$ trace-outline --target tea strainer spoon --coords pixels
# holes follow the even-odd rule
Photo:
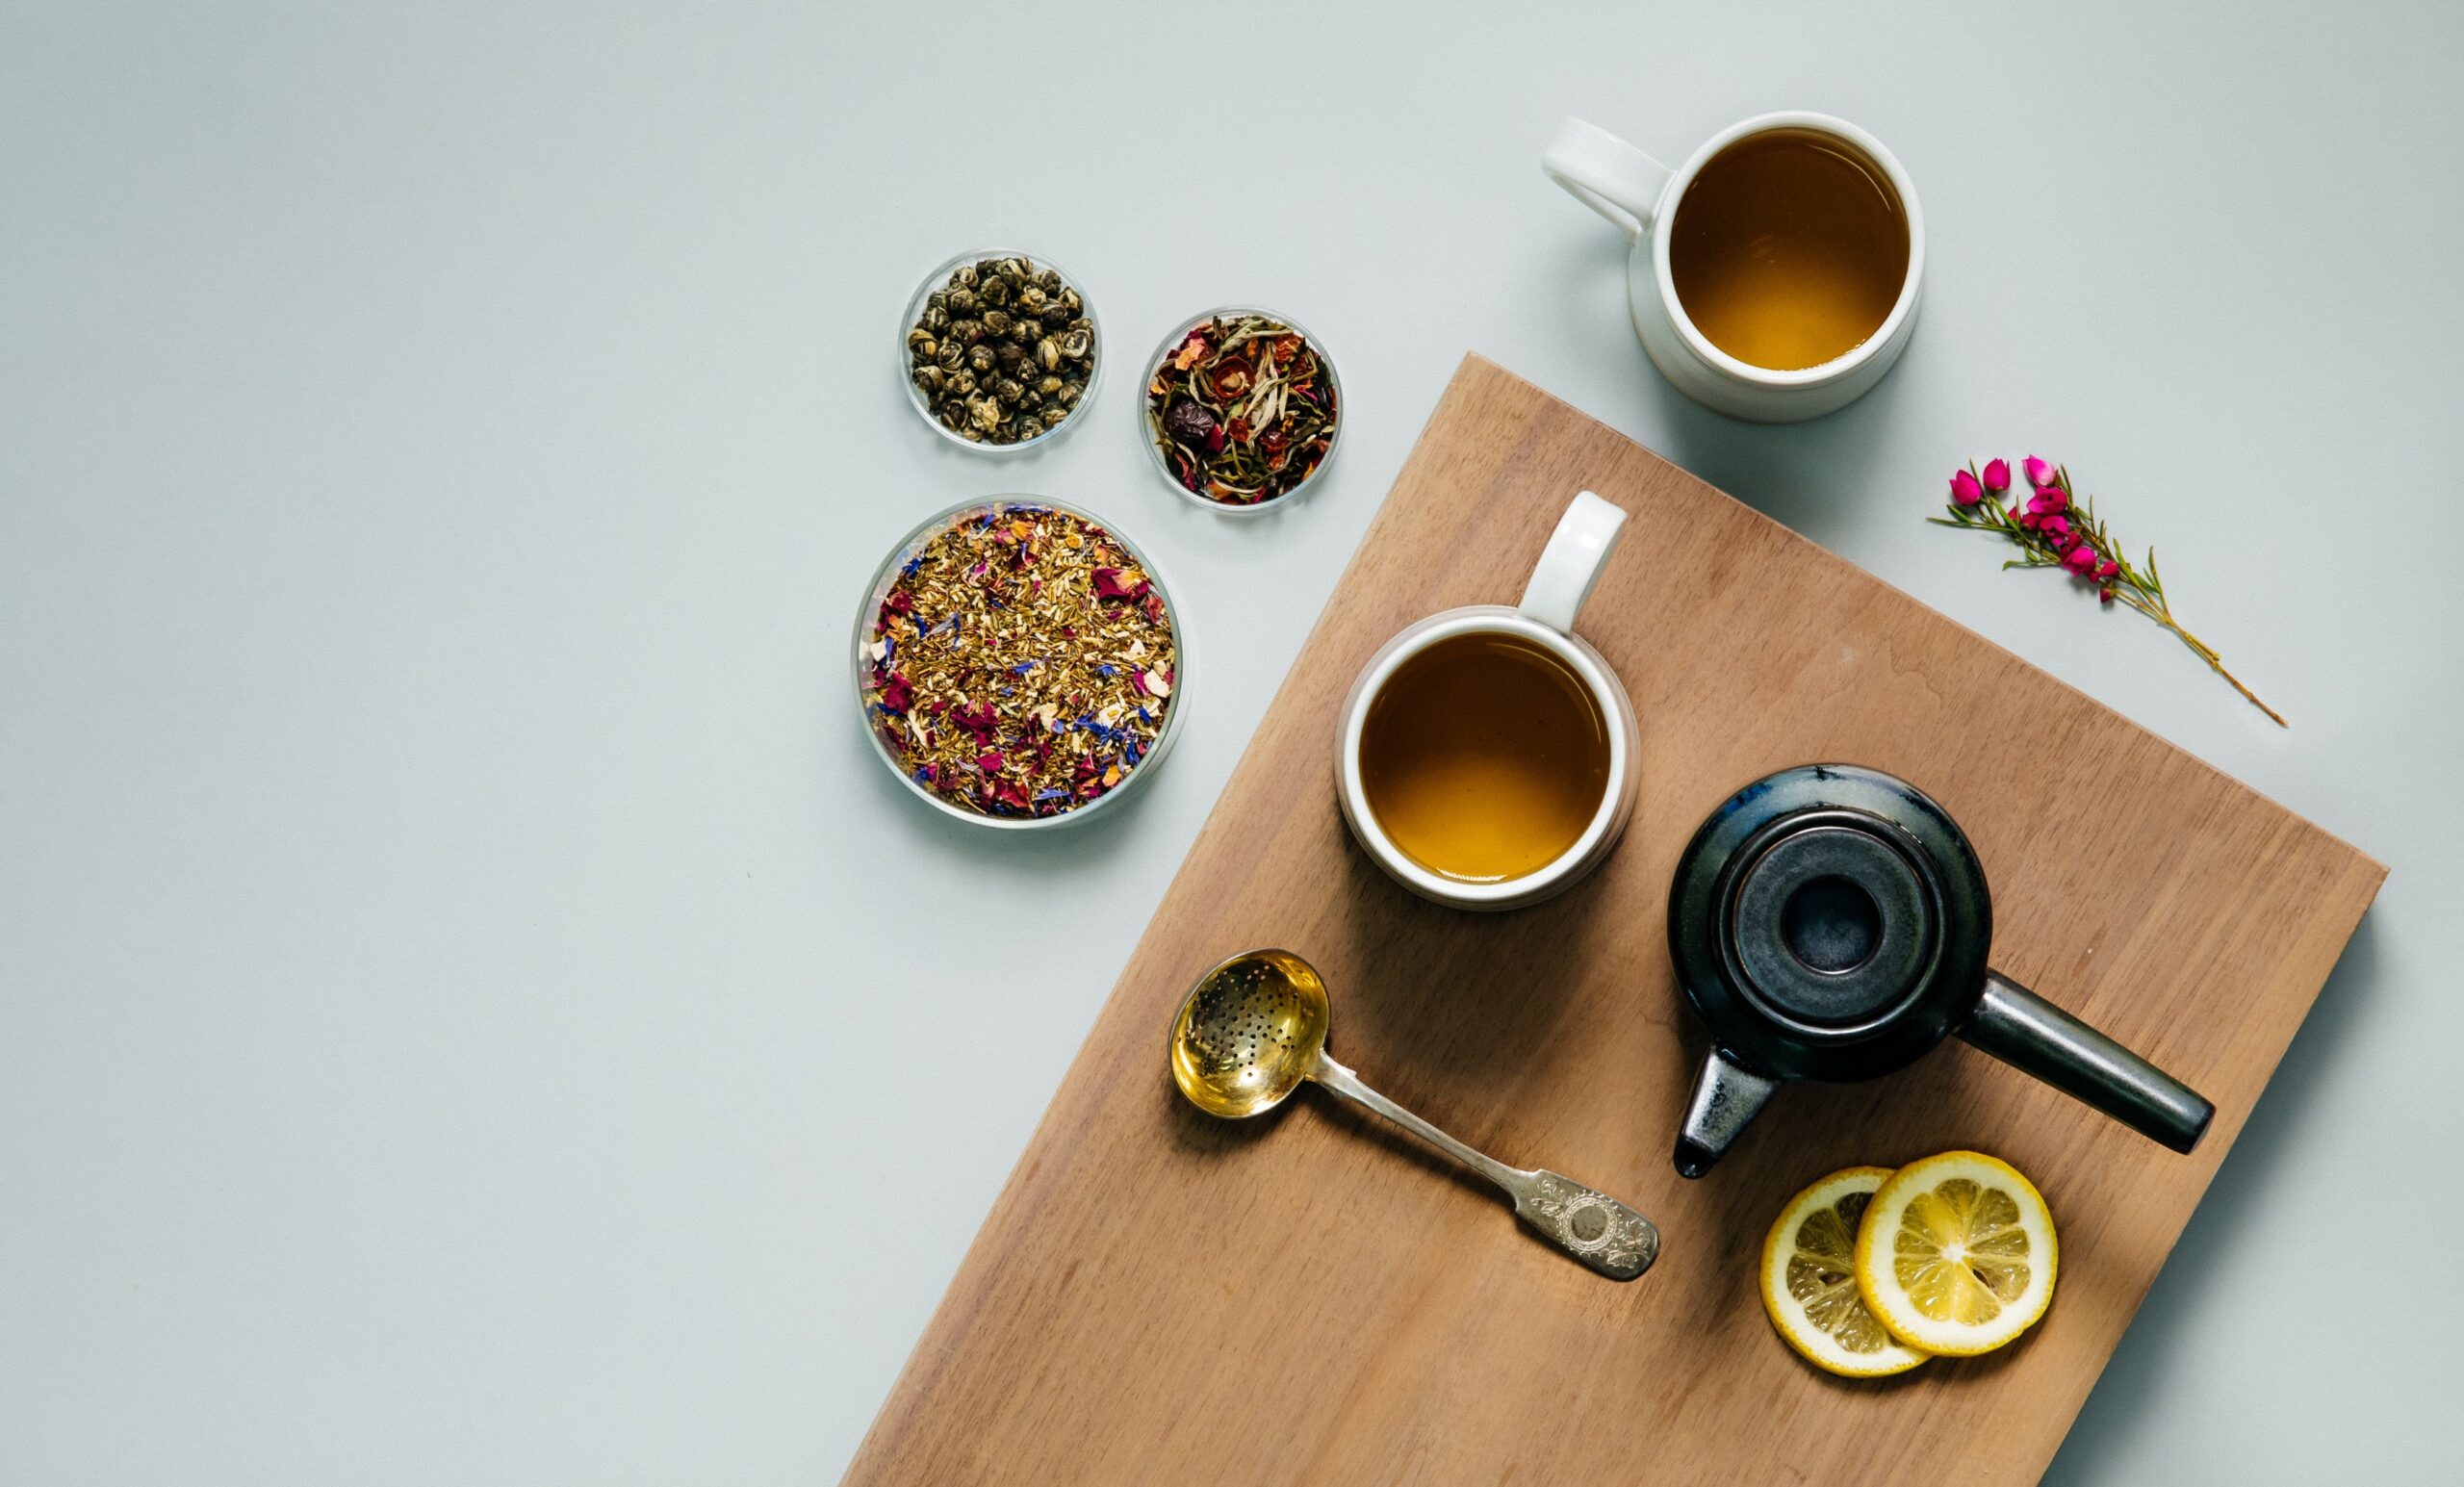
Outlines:
[[[1178,1088],[1197,1108],[1221,1118],[1246,1118],[1275,1107],[1304,1081],[1311,1081],[1387,1119],[1458,1164],[1490,1180],[1513,1198],[1517,1216],[1544,1238],[1601,1274],[1624,1281],[1639,1276],[1657,1257],[1661,1240],[1655,1225],[1631,1207],[1553,1171],[1512,1168],[1461,1142],[1371,1089],[1324,1050],[1331,1017],[1327,990],[1320,974],[1296,954],[1262,948],[1229,958],[1199,979],[1179,1010],[1169,1039],[1170,1067]]]

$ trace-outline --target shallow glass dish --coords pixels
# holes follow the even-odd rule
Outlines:
[[[1082,423],[1095,397],[1108,357],[1103,333],[1094,305],[1079,278],[1048,258],[1013,249],[986,248],[954,255],[927,275],[911,297],[897,329],[895,351],[899,376],[911,407],[926,425],[948,442],[974,452],[996,456],[1018,453],[1044,447]],[[950,275],[962,265],[1011,257],[1021,259],[1034,270],[1050,270],[1080,296],[1082,313],[1093,334],[1093,351],[1088,378],[1075,405],[1063,423],[1032,437],[1008,444],[970,439],[940,422],[913,376],[910,336],[924,315],[930,295],[945,287]]]
[[[1341,445],[1349,415],[1338,369],[1322,337],[1289,317],[1253,305],[1228,305],[1211,309],[1190,318],[1168,334],[1145,362],[1138,390],[1137,410],[1142,440],[1157,473],[1180,497],[1207,509],[1237,516],[1276,509],[1313,489],[1322,479]],[[1289,491],[1269,500],[1245,504],[1222,501],[1190,489],[1175,474],[1166,455],[1156,412],[1150,405],[1150,391],[1162,368],[1194,329],[1217,318],[1243,315],[1258,316],[1301,338],[1315,351],[1335,404],[1327,447],[1317,468]]]
[[[875,756],[910,792],[941,813],[980,826],[1007,830],[1029,830],[1058,826],[1093,816],[1128,795],[1160,766],[1179,734],[1186,710],[1190,662],[1187,629],[1167,579],[1148,554],[1110,523],[1079,506],[1029,494],[1012,494],[970,500],[943,510],[917,526],[893,547],[867,585],[856,620],[851,650],[854,699]],[[885,736],[885,713],[872,700],[877,621],[898,578],[927,545],[939,534],[1020,509],[1059,512],[1097,529],[1142,570],[1163,607],[1163,624],[1172,643],[1173,668],[1156,733],[1116,783],[1097,796],[1043,814],[993,812],[958,803],[915,778],[901,751]],[[888,657],[895,672],[898,646],[930,642],[908,628],[893,636]]]

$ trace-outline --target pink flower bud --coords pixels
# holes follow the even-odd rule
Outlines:
[[[2094,576],[2100,579],[2109,579],[2119,575],[2120,567],[2117,561],[2106,561],[2098,566]]]
[[[2024,459],[2022,469],[2031,486],[2041,488],[2052,482],[2055,476],[2054,467],[2040,458],[2031,455]]]
[[[2040,518],[2040,528],[2058,540],[2068,538],[2071,529],[2066,519],[2059,515],[2045,515]]]
[[[2022,528],[2032,530],[2038,527],[2040,518],[2031,510],[2016,514],[2015,524]]]
[[[1989,491],[1998,494],[2008,489],[2011,479],[2010,468],[2006,460],[1996,457],[1986,465],[1983,474],[1983,485]]]
[[[2063,560],[2063,566],[2075,575],[2088,576],[2093,573],[2098,561],[2092,549],[2082,543],[2067,553]]]
[[[2057,488],[2047,488],[2039,491],[2029,498],[2030,508],[2041,514],[2057,512],[2066,509],[2068,502],[2067,498]]]
[[[1971,506],[1981,502],[1983,492],[1975,476],[1964,469],[1949,478],[1953,500],[1961,506]]]
[[[2110,586],[2106,586],[2099,589],[2099,596],[2100,603],[2111,604],[2114,601],[2114,592]]]

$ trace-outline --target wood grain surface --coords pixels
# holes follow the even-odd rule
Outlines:
[[[1452,383],[1226,788],[849,1472],[853,1483],[1928,1482],[2032,1482],[2048,1462],[2385,874],[2372,859],[2082,695],[1494,366],[1469,358]],[[1880,1083],[1788,1087],[1707,1179],[1679,1179],[1669,1154],[1704,1036],[1672,983],[1662,908],[1676,856],[1700,819],[1737,786],[1772,769],[1819,759],[1866,763],[1908,778],[1941,801],[1976,841],[1995,891],[1997,966],[2182,1075],[2220,1106],[2202,1148],[2178,1157],[1956,1041]],[[1633,518],[1581,627],[1621,674],[1641,714],[1643,786],[1630,833],[1601,872],[1547,906],[1496,917],[1438,910],[1389,883],[1348,839],[1330,787],[1333,717],[1353,673],[1392,631],[1435,609],[1512,601],[1566,500],[1588,487]],[[1763,1231],[1793,1190],[1841,1165],[1894,1164],[1958,1145],[2000,1154],[2038,1180],[2061,1225],[2061,1283],[2047,1320],[2003,1352],[1853,1384],[1816,1373],[1778,1342],[1758,1306],[1754,1270]],[[1297,950],[1333,988],[1332,1051],[1393,1097],[1512,1165],[1550,1167],[1630,1200],[1660,1224],[1664,1257],[1636,1283],[1604,1281],[1520,1230],[1502,1196],[1313,1089],[1253,1122],[1216,1122],[1180,1100],[1164,1062],[1167,1025],[1191,981],[1226,954],[1263,944]]]

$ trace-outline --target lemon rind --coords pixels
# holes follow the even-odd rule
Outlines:
[[[1859,1292],[1868,1310],[1901,1344],[1925,1352],[1953,1357],[1978,1356],[2010,1345],[2035,1326],[2047,1312],[2059,1278],[2059,1240],[2051,1210],[2035,1185],[2008,1162],[1971,1149],[1941,1152],[1903,1167],[1876,1192],[1866,1210],[1854,1249],[1854,1272]],[[1886,1223],[1893,1230],[1919,1180],[1929,1178],[1928,1189],[1952,1174],[1950,1169],[1963,1163],[1978,1165],[2017,1191],[2040,1217],[2044,1246],[2041,1286],[2031,1285],[2036,1303],[2014,1323],[2007,1313],[1987,1329],[1974,1329],[1908,1315],[1891,1304],[1889,1289],[1878,1283],[1886,1268],[1879,1252]]]
[[[1758,1288],[1767,1316],[1784,1341],[1811,1365],[1836,1376],[1856,1378],[1890,1377],[1916,1368],[1928,1358],[1928,1352],[1898,1340],[1893,1351],[1874,1355],[1871,1363],[1838,1346],[1834,1340],[1793,1314],[1800,1309],[1784,1304],[1784,1277],[1775,1273],[1784,1238],[1794,1234],[1808,1206],[1818,1197],[1826,1204],[1836,1202],[1839,1194],[1830,1191],[1849,1181],[1872,1176],[1878,1190],[1893,1173],[1893,1167],[1860,1165],[1836,1170],[1805,1187],[1788,1200],[1766,1233],[1760,1256]],[[1852,1244],[1851,1266],[1856,1262]]]

